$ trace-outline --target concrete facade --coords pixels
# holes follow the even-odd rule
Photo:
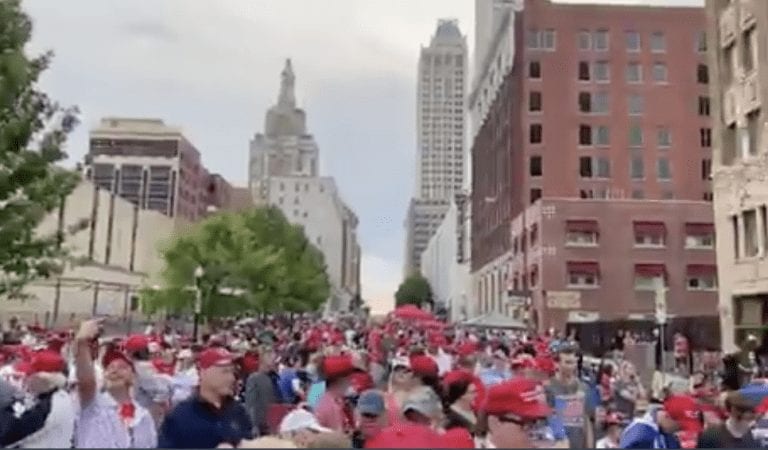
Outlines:
[[[280,208],[290,222],[302,226],[309,241],[323,253],[333,291],[328,307],[333,311],[348,309],[354,298],[360,294],[360,269],[361,257],[357,234],[358,219],[351,210],[341,199],[333,178],[327,177],[270,177],[268,187],[268,203]]]
[[[711,161],[710,104],[704,40],[705,16],[703,8],[560,4],[544,0],[529,0],[512,6],[508,25],[499,29],[498,75],[502,77],[496,92],[489,91],[489,105],[479,101],[484,91],[474,97],[473,115],[481,116],[472,145],[472,273],[479,305],[499,301],[499,277],[505,286],[503,263],[512,250],[511,223],[523,210],[540,198],[690,200],[712,200],[709,172]],[[511,50],[505,50],[501,43],[512,42]],[[511,67],[504,63],[511,56]]]
[[[161,119],[113,118],[103,118],[99,125],[90,131],[90,146],[86,161],[85,173],[87,178],[103,189],[112,192],[144,209],[158,211],[170,217],[178,216],[189,221],[196,221],[208,214],[209,198],[212,194],[211,183],[215,183],[217,196],[227,198],[231,189],[228,183],[212,180],[211,176],[202,163],[199,151],[183,136],[181,129],[165,125]]]
[[[178,221],[156,211],[139,209],[136,205],[87,181],[82,181],[65,200],[62,207],[45,217],[38,229],[38,233],[45,235],[56,233],[60,228],[65,234],[64,246],[79,264],[67,264],[61,276],[35,282],[27,287],[26,292],[32,297],[21,301],[4,299],[0,304],[3,314],[12,314],[50,324],[67,324],[72,319],[104,314],[125,319],[140,315],[137,295],[139,288],[158,284],[163,265],[159,249],[172,240]]]
[[[318,176],[318,149],[313,136],[308,132],[306,124],[306,113],[297,106],[295,94],[295,76],[291,61],[287,59],[285,67],[281,74],[281,87],[277,103],[266,114],[263,133],[256,133],[250,144],[249,186],[256,204],[260,204],[267,196],[267,185],[271,176],[299,176],[314,177]]]
[[[715,233],[711,204],[703,201],[593,200],[545,198],[530,206],[511,223],[511,248],[505,291],[520,292],[526,285],[531,299],[532,322],[541,330],[552,328],[563,329],[567,321],[613,320],[631,318],[644,319],[653,318],[655,307],[654,279],[660,277],[667,283],[667,312],[673,316],[715,316],[717,309],[717,274],[715,250]],[[517,319],[524,319],[510,299],[501,302],[485,301],[478,308],[482,313],[494,310],[508,314]]]
[[[457,193],[461,193],[466,179],[465,130],[465,98],[468,91],[468,52],[466,38],[461,32],[457,20],[440,19],[429,46],[421,48],[418,66],[417,99],[417,126],[416,179],[414,197],[410,204],[406,224],[405,275],[419,272],[421,255],[434,232],[440,225],[449,204]],[[436,203],[443,205],[443,210],[438,214],[434,214]],[[420,225],[425,222],[429,222],[426,227]]]
[[[267,111],[264,132],[256,134],[250,145],[249,187],[254,204],[275,206],[280,208],[290,222],[302,226],[308,239],[323,253],[332,288],[331,296],[326,306],[328,311],[348,310],[361,295],[360,277],[361,251],[357,234],[358,219],[350,207],[344,203],[333,178],[319,175],[318,161],[319,151],[312,135],[308,132],[306,124],[306,113],[297,106],[295,95],[295,76],[291,62],[287,60],[281,75],[281,86],[277,104]]]
[[[765,334],[764,324],[768,321],[768,173],[768,159],[766,127],[766,114],[762,107],[763,102],[768,102],[768,62],[766,33],[768,33],[768,2],[760,0],[706,0],[709,31],[708,48],[712,79],[711,94],[713,101],[713,158],[714,212],[718,237],[717,254],[720,282],[719,309],[724,351],[734,351],[751,333],[762,342]]]
[[[463,220],[460,205],[452,202],[442,223],[431,238],[427,247],[421,254],[421,272],[429,282],[432,289],[435,305],[443,305],[448,312],[448,320],[455,322],[464,320],[469,317],[466,307],[471,297],[469,277],[469,265],[467,260],[461,257],[460,246],[463,242],[457,238],[463,225]]]

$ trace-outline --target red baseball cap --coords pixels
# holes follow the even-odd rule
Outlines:
[[[111,363],[117,360],[121,360],[128,364],[133,370],[134,364],[125,354],[121,352],[116,349],[112,348],[112,349],[107,350],[102,359],[102,368],[106,369]]]
[[[534,419],[545,418],[551,413],[551,409],[547,404],[543,387],[535,381],[524,378],[517,378],[492,386],[486,394],[486,403],[484,409],[487,414],[495,416],[514,415],[524,418]]]
[[[328,356],[324,358],[322,365],[322,372],[326,379],[331,378],[344,377],[352,374],[355,370],[355,368],[352,359],[349,355],[341,355],[339,356]]]
[[[28,374],[32,374],[44,372],[52,373],[63,372],[66,367],[66,363],[61,354],[50,350],[42,350],[33,353],[28,366]]]
[[[229,351],[221,347],[212,347],[206,349],[199,354],[198,359],[198,365],[201,370],[204,370],[214,366],[225,366],[234,364],[234,357]]]
[[[453,370],[453,371],[446,373],[443,378],[443,386],[446,390],[450,386],[457,383],[463,382],[472,383],[472,375],[469,371],[465,370]]]
[[[428,426],[407,424],[400,424],[385,429],[377,435],[366,442],[365,448],[384,449],[426,449],[439,448],[444,438]]]
[[[123,345],[126,351],[131,352],[135,352],[144,350],[148,349],[150,341],[148,337],[144,335],[131,335],[126,338]]]
[[[441,437],[441,442],[439,445],[435,445],[435,448],[475,448],[475,442],[468,430],[462,427],[457,427],[447,430]]]
[[[677,422],[683,431],[700,432],[702,428],[701,417],[702,409],[696,399],[688,395],[675,395],[668,398],[664,401],[663,408],[672,419]]]
[[[434,359],[425,355],[415,355],[410,358],[410,366],[414,374],[421,376],[428,376],[437,377],[439,373],[438,365]]]

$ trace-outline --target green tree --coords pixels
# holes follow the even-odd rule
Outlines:
[[[432,302],[432,291],[428,280],[418,273],[407,277],[401,284],[395,294],[396,304],[398,306],[409,304],[420,306],[425,303]]]
[[[0,5],[0,274],[0,295],[10,296],[19,295],[23,287],[32,280],[51,276],[61,270],[62,255],[66,252],[61,244],[64,234],[60,232],[45,236],[36,233],[38,226],[46,215],[53,211],[74,188],[78,177],[72,172],[59,168],[55,164],[67,157],[62,148],[67,136],[76,124],[76,108],[64,109],[37,88],[39,76],[48,66],[52,56],[51,52],[31,58],[26,55],[25,47],[31,37],[32,25],[28,16],[23,12],[19,0],[1,0]]]
[[[330,286],[322,254],[307,239],[301,227],[290,224],[278,208],[261,208],[239,213],[216,215],[199,224],[188,233],[178,237],[162,252],[166,267],[162,275],[164,286],[159,290],[144,290],[141,303],[145,312],[150,313],[162,310],[172,313],[183,313],[193,311],[196,282],[204,299],[201,312],[204,317],[227,316],[247,312],[300,312],[315,311],[329,298]],[[196,267],[204,268],[202,278],[195,280]]]

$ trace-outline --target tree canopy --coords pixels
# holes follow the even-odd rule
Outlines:
[[[193,311],[197,284],[203,296],[202,315],[206,317],[225,316],[249,312],[265,313],[272,312],[304,312],[315,311],[329,298],[330,286],[322,253],[309,242],[300,226],[290,224],[279,209],[271,207],[248,210],[244,212],[219,214],[207,219],[173,241],[162,251],[165,267],[162,277],[164,285],[159,289],[145,289],[142,293],[143,312],[152,313],[162,310],[175,314]],[[194,278],[197,266],[204,270],[200,279]]]
[[[39,76],[48,66],[53,55],[49,53],[31,58],[26,55],[25,47],[31,37],[32,27],[30,19],[22,10],[19,0],[1,0],[0,5],[0,272],[2,276],[0,283],[0,295],[17,295],[26,284],[36,278],[49,276],[61,270],[63,236],[61,231],[48,236],[38,235],[37,228],[46,215],[53,211],[76,186],[78,175],[54,165],[67,157],[62,148],[67,136],[76,124],[76,108],[63,109],[37,88]]]
[[[401,284],[395,294],[396,306],[399,306],[409,304],[420,306],[426,303],[432,302],[432,291],[428,280],[418,273],[407,277]]]

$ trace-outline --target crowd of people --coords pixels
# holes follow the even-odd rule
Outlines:
[[[735,387],[711,373],[694,372],[687,390],[654,389],[641,383],[636,366],[620,356],[587,363],[575,337],[553,332],[537,334],[522,331],[461,329],[430,318],[393,315],[379,322],[353,317],[326,320],[310,316],[231,320],[196,339],[165,326],[126,336],[105,337],[100,319],[85,321],[75,330],[46,330],[39,327],[17,327],[0,348],[0,446],[10,448],[726,448],[768,447],[768,382],[755,377]]]

